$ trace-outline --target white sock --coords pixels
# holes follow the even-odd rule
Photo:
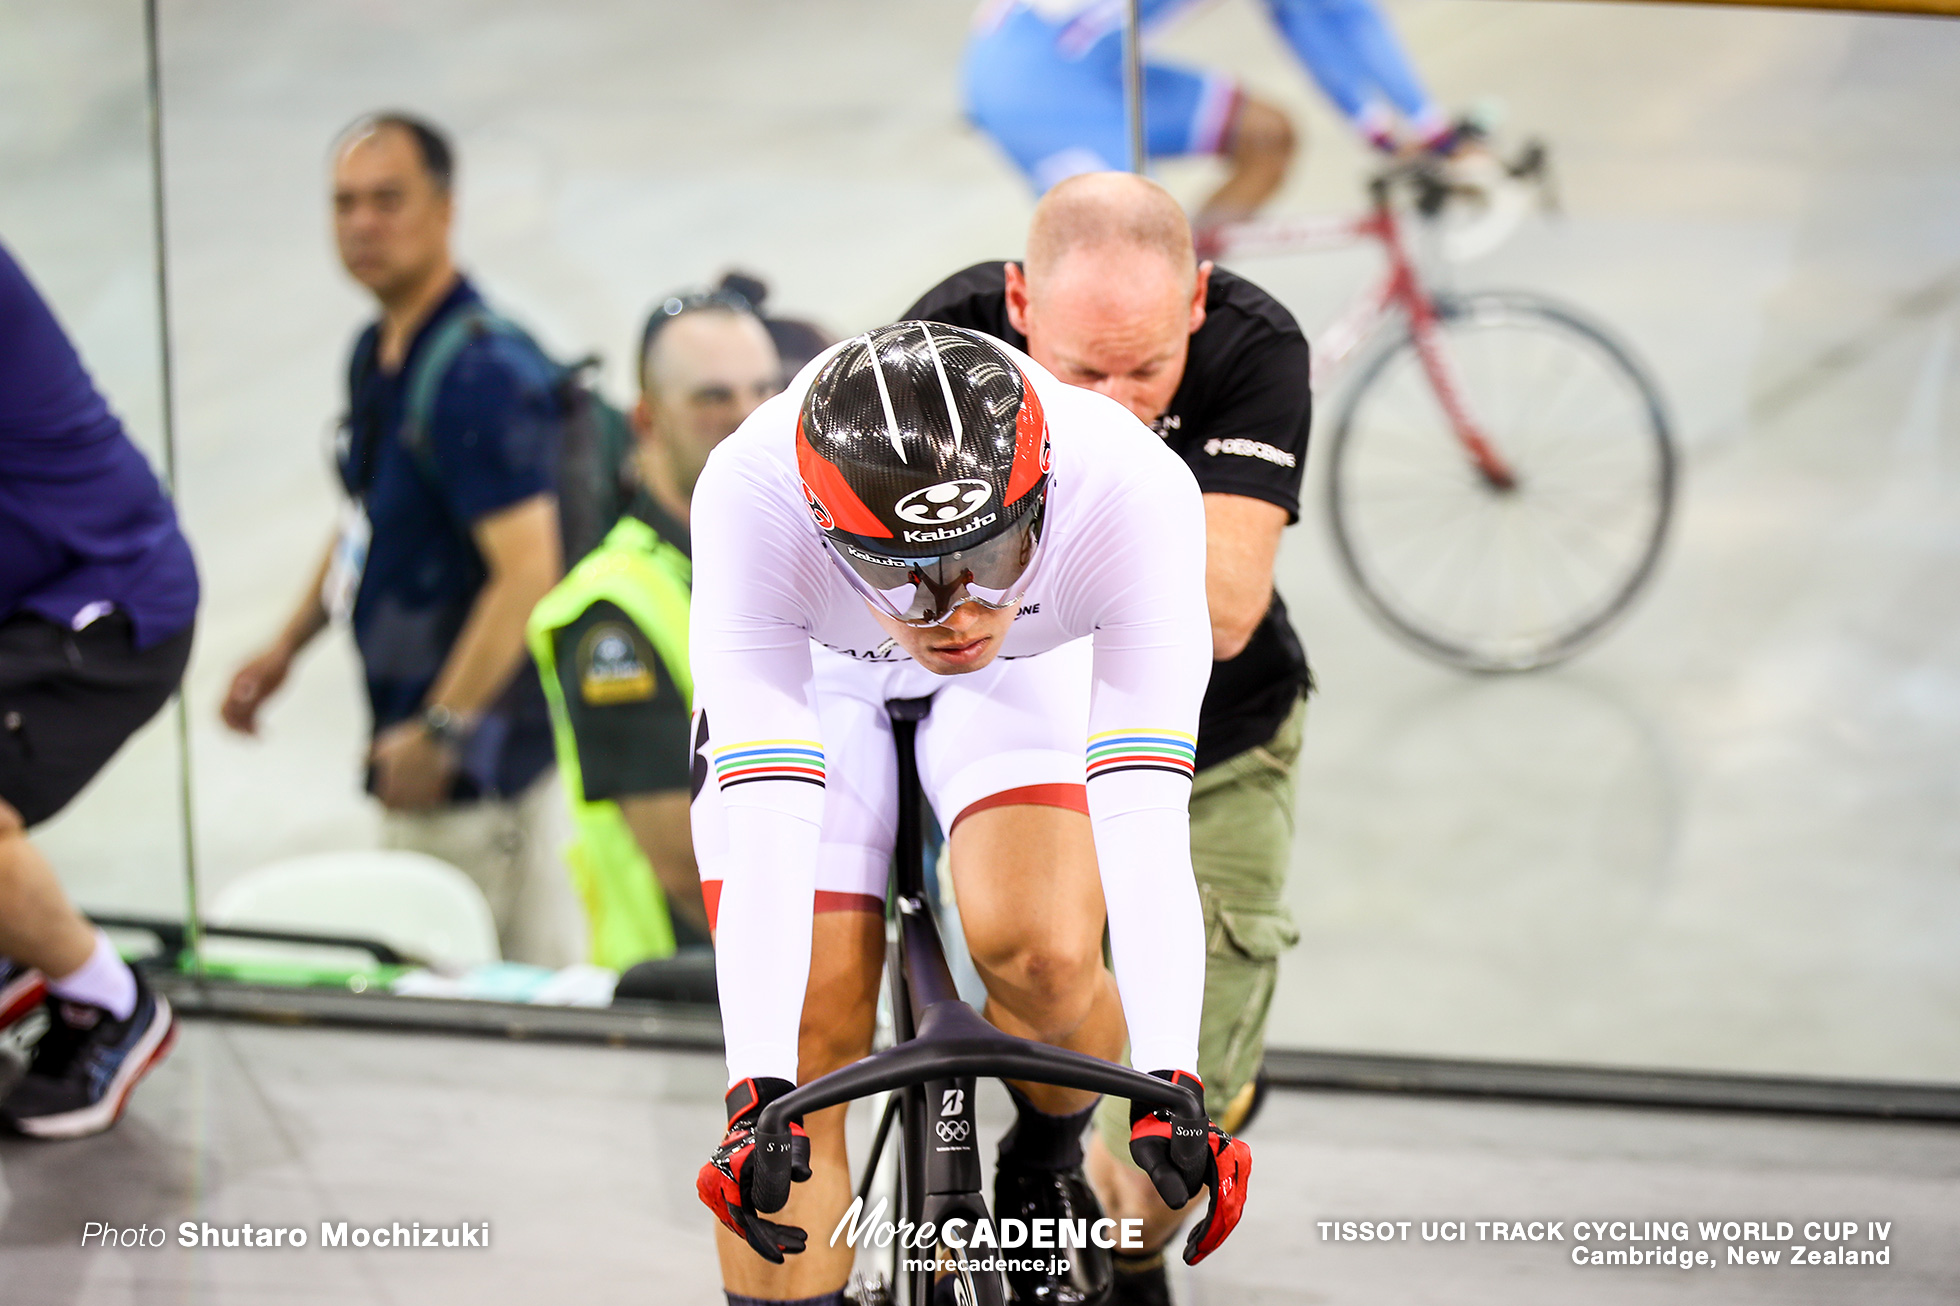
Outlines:
[[[105,932],[98,928],[95,932],[95,947],[87,962],[66,977],[48,980],[48,988],[60,997],[105,1009],[118,1021],[127,1020],[134,1009],[136,997],[135,977],[114,948]]]

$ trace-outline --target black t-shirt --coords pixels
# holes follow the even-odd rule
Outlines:
[[[1205,323],[1192,336],[1184,375],[1168,409],[1153,424],[1158,434],[1188,463],[1202,492],[1241,495],[1277,504],[1297,522],[1311,415],[1308,341],[1287,309],[1255,285],[1222,269],[1213,269],[1207,294]],[[1196,763],[1202,769],[1270,740],[1311,680],[1304,651],[1276,591],[1268,611],[1239,656],[1215,664],[1201,710]],[[1010,325],[1006,310],[1004,262],[987,262],[957,273],[930,291],[903,314],[903,320],[927,319],[985,332],[1025,350],[1027,339]]]
[[[556,668],[576,744],[585,799],[593,802],[690,788],[689,711],[687,700],[648,636],[620,606],[601,599],[554,634]],[[690,533],[642,491],[628,510],[664,540],[691,556]]]

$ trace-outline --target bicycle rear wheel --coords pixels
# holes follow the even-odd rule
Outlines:
[[[1557,662],[1581,650],[1620,617],[1653,573],[1671,519],[1677,462],[1661,397],[1639,366],[1603,331],[1557,304],[1516,293],[1484,293],[1437,300],[1437,335],[1465,409],[1516,479],[1501,488],[1480,472],[1451,423],[1407,329],[1369,359],[1342,400],[1334,426],[1327,491],[1337,556],[1368,611],[1407,644],[1450,665],[1485,672],[1530,670]]]

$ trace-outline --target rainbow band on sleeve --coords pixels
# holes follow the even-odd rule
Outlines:
[[[1113,731],[1091,736],[1087,748],[1087,778],[1092,781],[1101,776],[1128,770],[1161,770],[1191,779],[1195,768],[1195,737],[1177,732]]]
[[[788,780],[824,786],[826,773],[823,749],[816,740],[756,740],[714,749],[714,764],[719,786],[724,789],[737,785],[767,780]]]

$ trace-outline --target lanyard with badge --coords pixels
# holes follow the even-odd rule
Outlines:
[[[342,479],[350,497],[339,508],[335,538],[320,588],[319,599],[331,622],[349,626],[371,545],[372,529],[364,498],[372,481],[375,451],[367,439],[356,446],[354,414],[350,412],[337,426],[334,439],[336,462],[344,469]]]
[[[320,592],[320,601],[332,622],[342,625],[349,625],[371,542],[372,529],[363,501],[357,497],[341,504],[336,537]]]

